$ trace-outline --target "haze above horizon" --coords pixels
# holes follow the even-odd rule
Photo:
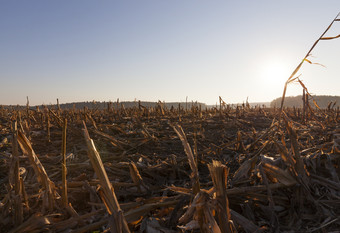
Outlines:
[[[268,102],[282,95],[284,83],[315,41],[339,12],[340,4],[339,0],[319,1],[250,1],[216,1],[190,0],[158,1],[154,0],[134,1],[95,1],[89,0],[55,1],[30,0],[32,1],[2,1],[0,7],[0,79],[1,83],[0,104],[25,104],[27,95],[31,105],[55,103],[57,98],[63,103],[86,101],[114,101],[118,98],[123,101],[140,100],[148,101],[185,102],[186,98],[208,104],[216,104],[219,95],[228,103],[242,103],[249,97],[249,102]],[[340,78],[338,78],[340,71],[337,55],[340,51],[340,40],[321,41],[313,51],[312,62],[324,64],[326,67],[305,63],[298,74],[312,94],[323,95],[339,95]],[[290,85],[286,96],[302,94],[302,89],[297,85]],[[327,35],[332,36],[340,34],[340,22],[336,22]]]

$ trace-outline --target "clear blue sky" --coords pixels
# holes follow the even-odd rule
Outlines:
[[[249,102],[270,101],[274,98],[281,96],[284,82],[304,56],[312,45],[340,10],[340,0],[319,1],[309,0],[264,1],[260,0],[221,1],[193,0],[126,0],[116,1],[84,0],[60,0],[56,1],[36,0],[23,1],[9,0],[0,0],[0,104],[25,104],[27,95],[32,105],[55,103],[57,97],[61,102],[92,101],[126,100],[175,101],[195,100],[215,105],[220,95],[228,103],[244,102],[249,95]],[[311,93],[320,94],[340,95],[340,67],[338,55],[340,54],[340,39],[331,41],[321,41],[313,53],[311,60],[324,64],[327,68],[315,65],[304,64],[301,76]],[[296,84],[289,87],[288,95],[299,95],[303,91]],[[339,21],[328,34],[335,35],[340,33]]]

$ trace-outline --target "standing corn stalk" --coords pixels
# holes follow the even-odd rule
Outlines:
[[[304,85],[302,85],[302,84],[298,77],[294,77],[296,74],[300,69],[305,61],[311,64],[313,64],[310,60],[306,59],[310,56],[311,56],[311,53],[320,40],[328,40],[335,39],[340,37],[340,34],[336,36],[332,37],[324,37],[324,36],[331,27],[335,21],[340,21],[338,18],[340,14],[339,12],[338,15],[337,15],[326,29],[316,41],[299,64],[295,69],[287,80],[285,84],[281,101],[281,105],[279,115],[279,119],[281,118],[281,114],[283,110],[283,108],[286,92],[288,84],[294,81],[298,80],[304,89],[306,89],[307,94],[309,94],[310,95]]]
[[[227,195],[227,181],[229,170],[226,166],[221,164],[221,162],[213,160],[211,164],[208,164],[208,166],[212,179],[216,194],[217,203],[217,214],[219,226],[222,232],[229,233],[233,232],[231,217],[229,206],[229,203]]]
[[[109,222],[110,224],[110,231],[113,233],[130,233],[128,226],[115,194],[114,189],[108,178],[108,177],[101,159],[92,139],[90,137],[85,123],[83,120],[83,129],[84,135],[88,149],[88,155],[95,172],[99,180],[101,187],[100,191],[100,195],[103,201],[110,216]]]
[[[67,181],[66,177],[67,173],[66,160],[66,135],[67,123],[67,119],[64,119],[62,133],[62,201],[64,206],[66,207],[68,206],[67,187]]]
[[[190,146],[188,142],[185,134],[181,126],[179,125],[174,125],[173,128],[175,132],[176,132],[182,143],[184,148],[184,150],[188,158],[189,164],[192,171],[190,177],[192,181],[193,194],[196,195],[200,190],[199,175],[197,165],[192,151]]]

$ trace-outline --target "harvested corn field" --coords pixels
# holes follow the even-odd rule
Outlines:
[[[2,232],[142,232],[148,233],[193,232],[336,232],[340,227],[340,168],[340,110],[335,108],[320,110],[285,109],[279,120],[280,109],[243,106],[231,107],[221,103],[220,107],[203,110],[197,106],[187,110],[180,107],[168,109],[160,103],[155,108],[137,107],[133,108],[115,107],[111,105],[106,109],[63,110],[57,107],[31,109],[1,108],[0,113],[0,224]]]

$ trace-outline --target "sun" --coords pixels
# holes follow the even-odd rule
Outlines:
[[[263,65],[261,72],[261,78],[264,83],[264,84],[272,86],[273,85],[277,86],[278,85],[284,85],[289,76],[289,71],[286,65],[282,63],[278,62],[267,62],[267,63]]]

